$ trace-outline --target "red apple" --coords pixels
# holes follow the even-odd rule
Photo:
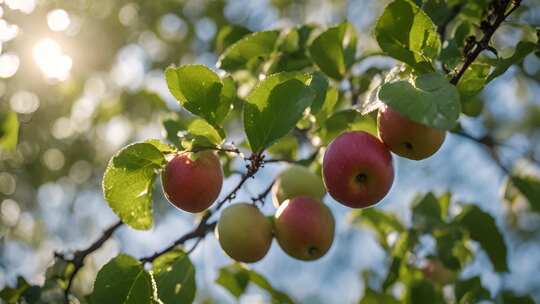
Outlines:
[[[253,263],[262,259],[267,253],[270,248],[273,236],[271,221],[262,214],[253,204],[243,203],[239,203],[230,206],[223,210],[219,219],[216,229],[216,234],[220,244],[225,253],[236,261],[247,263]]]
[[[167,164],[165,169],[162,174],[162,184],[165,195],[169,201],[175,206],[185,211],[195,213],[200,212],[206,209],[216,200],[220,193],[223,181],[223,174],[221,164],[218,157],[212,151],[204,151],[196,153],[182,153],[174,156]]]
[[[321,202],[309,197],[297,197],[292,199],[287,200],[280,205],[275,215],[274,224],[275,235],[279,245],[286,253],[295,258],[308,261],[318,259],[327,253],[333,242],[335,229],[335,223],[334,218],[329,208]]]
[[[394,177],[394,173],[391,154],[380,140],[367,132],[359,131],[353,131],[344,133],[334,139],[328,147],[323,158],[323,177],[325,185],[330,195],[337,201],[352,208],[363,208],[371,206],[380,201],[390,190]]]
[[[391,151],[400,156],[414,160],[421,160],[429,157],[439,150],[445,139],[446,131],[434,128],[418,123],[407,118],[397,112],[385,104],[379,111],[378,116],[378,132],[381,139]]]

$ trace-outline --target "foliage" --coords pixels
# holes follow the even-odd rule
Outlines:
[[[318,171],[324,149],[337,136],[345,131],[362,130],[377,136],[377,110],[383,103],[415,122],[463,136],[483,146],[508,178],[507,201],[522,199],[533,212],[540,212],[540,180],[536,177],[508,169],[500,154],[496,120],[489,125],[490,114],[483,106],[482,92],[489,83],[521,66],[526,57],[538,50],[538,43],[531,36],[529,27],[509,56],[499,56],[492,41],[495,30],[520,6],[520,1],[473,1],[393,0],[385,7],[374,26],[373,37],[380,49],[372,52],[364,44],[364,32],[359,34],[351,22],[345,21],[326,28],[314,24],[260,31],[229,23],[221,16],[212,16],[219,28],[212,45],[218,64],[171,64],[187,61],[175,53],[186,46],[171,37],[174,54],[169,54],[152,68],[162,71],[171,99],[178,102],[172,106],[160,96],[144,89],[125,92],[98,107],[89,124],[108,124],[119,113],[129,113],[129,120],[146,122],[161,119],[164,139],[140,140],[141,129],[131,142],[113,154],[106,150],[91,157],[111,157],[103,171],[102,190],[105,201],[120,221],[89,247],[70,254],[57,254],[42,286],[33,286],[21,277],[13,287],[6,286],[0,293],[0,298],[7,303],[46,303],[72,299],[82,303],[191,303],[208,287],[197,284],[195,266],[185,245],[193,240],[193,250],[214,228],[216,215],[225,204],[235,200],[238,193],[264,166],[279,162],[297,163]],[[411,204],[411,221],[378,207],[349,212],[352,226],[373,231],[380,246],[386,253],[384,277],[366,275],[361,303],[472,303],[483,301],[502,303],[534,303],[534,298],[505,289],[489,292],[478,276],[465,277],[461,274],[481,252],[486,255],[494,272],[499,276],[511,271],[509,235],[504,233],[502,224],[489,212],[475,205],[455,201],[451,194],[418,194]],[[73,291],[75,276],[89,263],[87,257],[101,247],[121,225],[138,230],[149,230],[162,218],[155,194],[161,173],[171,156],[181,151],[197,152],[211,149],[219,154],[226,177],[237,175],[235,161],[246,166],[236,184],[210,209],[197,216],[194,228],[178,235],[171,245],[148,257],[134,257],[121,253],[100,268],[89,296]],[[233,263],[220,269],[215,282],[238,300],[257,287],[266,294],[272,303],[295,303],[297,299],[278,289],[271,279],[243,264]],[[1,106],[0,111],[0,148],[3,156],[17,160],[18,154],[33,154],[30,142],[38,137],[22,123],[28,121],[24,113],[16,113]],[[485,118],[488,135],[478,139],[463,130],[462,115]],[[184,2],[140,3],[140,12],[161,14],[180,11]],[[362,68],[373,55],[391,58],[392,67]],[[81,150],[101,150],[86,142],[72,141],[67,144],[75,155]],[[447,281],[426,272],[426,264],[438,261]],[[61,95],[74,97],[83,92],[83,88],[71,88],[66,84]],[[271,188],[253,198],[253,204],[263,203]],[[530,126],[520,126],[535,131],[540,125],[531,112]],[[428,237],[435,245],[426,252],[424,241]],[[40,175],[32,173],[33,164],[27,167],[29,178]],[[451,284],[453,295],[442,290]],[[220,6],[204,13],[224,11]],[[62,126],[60,118],[54,123]],[[198,26],[190,24],[191,31]]]

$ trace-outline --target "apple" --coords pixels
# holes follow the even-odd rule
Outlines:
[[[439,150],[445,139],[446,135],[446,131],[434,128],[418,123],[407,118],[397,112],[385,104],[384,106],[379,109],[378,118],[378,129],[379,137],[390,150],[396,154],[403,157],[414,160],[421,160],[429,157]]]
[[[422,269],[424,276],[429,280],[435,283],[443,286],[451,283],[455,281],[457,277],[457,273],[449,269],[439,260],[434,258],[429,258],[427,263]]]
[[[212,151],[204,151],[196,153],[185,152],[175,155],[167,164],[162,174],[162,184],[165,195],[169,202],[178,208],[188,212],[195,213],[200,212],[208,208],[218,197],[222,187],[223,179],[223,174],[221,164],[219,159]]]
[[[324,197],[326,191],[321,177],[311,172],[310,170],[303,166],[297,165],[291,165],[279,174],[272,189],[274,205],[278,208],[283,201],[299,196],[305,196],[320,200]]]
[[[274,228],[276,240],[282,249],[289,255],[297,259],[308,261],[318,259],[324,255],[330,248],[333,242],[335,229],[335,223],[334,218],[329,208],[321,202],[313,198],[301,196],[286,200],[279,207],[274,217]]]
[[[262,259],[267,253],[270,248],[273,236],[271,221],[260,212],[254,205],[246,203],[239,203],[230,206],[223,210],[217,224],[216,231],[216,236],[224,252],[233,259],[240,262],[253,263]]]
[[[323,180],[327,190],[334,199],[342,204],[352,208],[363,208],[371,206],[380,201],[389,191],[393,183],[394,173],[391,154],[385,145],[376,137],[366,132],[360,131],[350,131],[340,135],[331,142],[324,155],[323,162]]]

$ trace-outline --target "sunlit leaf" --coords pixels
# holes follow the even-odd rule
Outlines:
[[[178,250],[167,253],[159,257],[154,261],[152,270],[154,275],[159,297],[164,303],[192,303],[195,297],[196,290],[195,271],[194,266],[187,255],[183,251]]]
[[[233,71],[241,69],[248,69],[257,66],[261,63],[274,51],[277,40],[279,36],[279,31],[264,31],[262,32],[256,32],[245,36],[227,48],[221,56],[218,64],[219,68],[229,71]]]
[[[440,54],[441,42],[437,32],[437,28],[430,18],[413,2],[408,0],[395,0],[386,7],[382,15],[377,22],[375,29],[375,35],[381,49],[390,56],[408,64],[416,70],[422,72],[433,71],[431,61]]]
[[[146,272],[140,262],[130,256],[124,255],[119,255],[103,266],[98,273],[94,285],[94,289],[91,298],[93,303],[108,304],[114,304],[123,303],[127,304],[146,303],[153,303],[154,288],[150,274]]]
[[[379,99],[390,106],[401,114],[412,120],[435,128],[449,130],[454,127],[461,111],[459,94],[455,86],[449,83],[445,77],[437,73],[430,73],[418,76],[414,82],[404,81],[405,80],[389,83],[385,83],[381,88],[378,95]]]
[[[287,134],[293,128],[303,115],[306,108],[309,107],[316,98],[318,90],[312,88],[318,83],[312,83],[312,76],[308,74],[288,73],[278,73],[270,76],[261,82],[246,98],[246,102],[243,115],[244,121],[244,126],[252,151],[261,151],[268,147],[279,139]]]
[[[165,165],[166,161],[161,151],[150,143],[136,143],[125,147],[112,157],[106,169],[103,179],[103,191],[105,199],[111,208],[120,218],[126,224],[135,229],[144,230],[149,229],[152,225],[152,189],[154,180],[157,175],[157,171]]]
[[[168,87],[173,96],[180,102],[182,106],[192,113],[201,117],[213,125],[219,125],[230,111],[235,92],[234,83],[228,80],[224,83],[215,72],[203,65],[185,65],[177,68],[171,66],[165,71],[165,75]]]
[[[309,48],[310,55],[319,68],[327,75],[335,79],[342,79],[347,69],[352,63],[356,50],[356,44],[357,40],[354,28],[351,23],[345,22],[337,26],[329,28],[317,37],[311,44]]]
[[[255,284],[255,285],[269,293],[272,298],[272,303],[294,303],[288,295],[276,289],[260,274],[240,264],[236,263],[222,268],[219,271],[219,275],[215,282],[226,289],[237,298],[243,295],[249,283]]]

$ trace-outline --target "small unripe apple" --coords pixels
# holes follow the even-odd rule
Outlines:
[[[378,133],[380,138],[389,149],[396,154],[403,157],[414,160],[421,160],[429,157],[439,150],[445,139],[446,135],[446,131],[434,128],[418,123],[407,118],[397,112],[385,104],[379,111],[378,116]]]
[[[274,205],[277,207],[285,200],[300,196],[305,196],[320,200],[324,197],[326,191],[321,177],[311,172],[310,170],[303,166],[297,165],[292,165],[280,173],[272,189]]]
[[[335,223],[334,218],[330,210],[326,205],[319,201],[309,197],[296,197],[283,202],[278,209],[275,215],[274,222],[274,228],[276,239],[281,248],[289,255],[295,258],[306,261],[320,259],[330,248],[334,240]]]
[[[455,281],[457,277],[457,273],[447,268],[440,260],[436,259],[429,259],[426,265],[421,269],[425,277],[435,283],[443,286],[451,283]]]
[[[259,261],[265,256],[270,248],[273,236],[271,221],[260,212],[254,205],[246,203],[238,203],[230,206],[223,210],[219,219],[216,229],[216,235],[221,247],[228,256],[239,262],[252,263]]]
[[[222,187],[223,179],[223,174],[221,164],[218,157],[212,151],[204,151],[196,153],[183,153],[175,155],[167,164],[162,174],[162,182],[164,193],[171,204],[185,211],[195,213],[200,212],[208,208],[218,197]]]
[[[337,201],[351,208],[363,208],[371,206],[380,201],[388,192],[393,184],[394,172],[391,155],[386,146],[376,137],[366,132],[360,131],[353,131],[344,133],[334,139],[328,147],[323,158],[323,178],[326,188],[331,196]]]

